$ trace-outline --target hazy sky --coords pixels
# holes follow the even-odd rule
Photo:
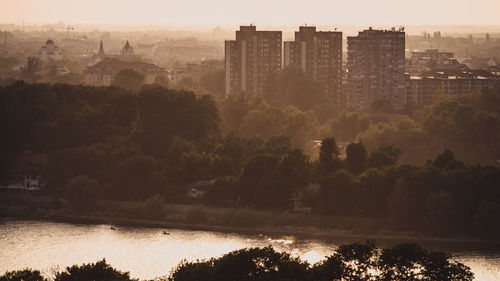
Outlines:
[[[182,25],[245,24],[253,22],[258,25],[299,24],[307,23],[314,24],[461,24],[500,25],[500,0],[418,0],[414,1],[400,0],[346,0],[342,1],[332,0],[255,0],[249,1],[231,0],[73,0],[0,0],[0,23],[20,23],[24,18],[27,23],[51,23],[62,21],[69,23],[145,24],[177,24]]]

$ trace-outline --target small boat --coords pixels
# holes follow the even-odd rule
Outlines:
[[[170,235],[170,233],[165,231],[163,231],[163,235]]]
[[[112,226],[109,228],[112,230],[117,230]]]

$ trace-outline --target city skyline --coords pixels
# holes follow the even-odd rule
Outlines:
[[[316,1],[303,5],[297,1],[270,1],[257,0],[250,2],[241,2],[222,0],[200,2],[191,0],[179,2],[154,0],[137,1],[121,0],[99,1],[95,0],[81,1],[48,0],[44,1],[30,0],[15,1],[11,0],[0,0],[0,23],[18,23],[24,20],[31,23],[43,23],[63,21],[74,24],[168,24],[191,25],[236,24],[256,23],[260,25],[293,24],[367,24],[442,25],[500,25],[500,21],[495,12],[500,9],[500,3],[486,0],[471,1],[459,0],[432,1],[426,0],[412,2],[391,0],[376,1]],[[280,10],[279,17],[275,12]],[[333,13],[339,10],[343,13]]]

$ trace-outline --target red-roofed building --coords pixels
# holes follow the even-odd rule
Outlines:
[[[162,68],[154,64],[150,63],[135,61],[128,61],[111,58],[107,58],[102,61],[95,64],[87,68],[85,72],[85,82],[87,85],[100,86],[107,86],[111,85],[113,78],[120,70],[127,69],[131,69],[140,73],[144,76],[144,84],[151,84],[160,81],[166,77],[166,71]]]

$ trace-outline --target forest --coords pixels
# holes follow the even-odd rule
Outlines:
[[[190,91],[169,89],[158,86],[146,86],[135,92],[117,87],[91,87],[62,84],[29,84],[18,82],[0,88],[0,162],[0,181],[6,183],[11,180],[16,157],[23,153],[42,154],[48,157],[40,175],[46,180],[45,193],[74,200],[74,208],[89,209],[96,200],[143,201],[156,195],[170,203],[187,203],[185,188],[187,184],[202,180],[216,180],[200,203],[221,206],[236,201],[239,207],[264,209],[281,212],[291,208],[290,198],[300,192],[304,204],[315,214],[341,216],[388,218],[399,228],[441,235],[463,234],[487,238],[499,237],[500,227],[492,223],[500,214],[500,171],[492,160],[500,158],[500,92],[491,90],[455,99],[445,98],[432,106],[416,110],[408,117],[386,122],[372,122],[370,116],[352,112],[337,113],[320,109],[319,105],[299,109],[292,104],[269,104],[265,97],[247,98],[243,96],[222,101],[209,95],[197,95]],[[321,139],[319,148],[315,148],[310,141]]]

